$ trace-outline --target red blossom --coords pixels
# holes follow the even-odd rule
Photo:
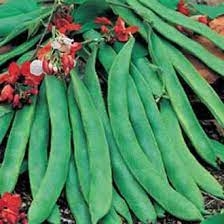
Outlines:
[[[9,65],[8,72],[7,74],[2,74],[0,77],[0,84],[4,83],[5,82],[12,84],[14,84],[18,79],[20,75],[20,69],[18,65],[14,62],[13,62]]]
[[[39,76],[33,75],[30,71],[30,66],[31,62],[27,61],[23,63],[21,67],[21,73],[24,77],[25,79],[24,84],[30,86],[34,86],[34,87],[39,85],[42,80],[44,76],[43,74]]]
[[[124,42],[126,42],[129,38],[130,34],[134,34],[135,33],[140,29],[136,26],[131,26],[127,28],[125,27],[125,23],[123,19],[120,17],[119,16],[114,27],[114,31],[116,35],[116,37],[119,41]]]
[[[104,25],[102,25],[101,28],[101,32],[104,33],[109,33],[109,29]]]
[[[97,17],[94,21],[94,23],[104,25],[108,25],[112,26],[112,23],[108,18],[104,17]]]
[[[13,108],[21,108],[22,105],[20,101],[20,97],[19,94],[15,94],[13,100],[12,104]]]
[[[205,16],[200,16],[199,18],[198,16],[198,20],[201,24],[202,23],[206,25],[208,25],[209,22],[207,17]]]
[[[71,56],[74,58],[77,51],[81,50],[82,48],[82,43],[78,42],[74,42],[71,46],[70,51]]]
[[[13,99],[14,90],[10,84],[6,84],[8,85],[4,86],[1,92],[0,96],[0,100],[1,102],[6,101],[11,102]],[[7,196],[6,194],[5,199]]]
[[[1,84],[7,81],[9,76],[8,74],[3,74],[1,75],[0,76],[0,84]]]
[[[5,192],[0,200],[0,224],[16,224],[21,222],[22,223],[26,224],[27,222],[26,216],[25,213],[20,213],[20,209],[22,204],[22,201],[20,196],[16,194],[13,195],[13,194],[7,192],[6,194]]]
[[[50,53],[51,49],[52,49],[51,44],[51,42],[48,42],[48,44],[38,50],[37,54],[37,58],[40,60],[43,60],[48,53]]]
[[[67,33],[65,32],[77,31],[81,29],[81,25],[79,24],[74,23],[72,22],[73,18],[70,15],[66,14],[59,14],[59,13],[55,15],[55,17],[52,22],[48,28],[51,30],[53,25],[54,26],[60,31],[58,32],[61,32],[63,34]]]
[[[8,70],[9,76],[7,82],[12,84],[16,82],[18,79],[20,75],[20,69],[18,65],[14,62],[12,62],[9,66]]]
[[[185,0],[180,0],[177,6],[177,11],[178,11],[183,14],[187,16],[191,15],[190,14],[190,12],[188,8],[186,7]]]
[[[62,66],[64,71],[66,75],[69,74],[70,70],[70,68],[69,59],[67,54],[64,54],[61,59]]]

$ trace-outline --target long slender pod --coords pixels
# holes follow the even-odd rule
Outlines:
[[[169,58],[177,71],[181,76],[193,90],[195,93],[208,108],[220,124],[224,127],[224,104],[217,94],[204,78],[200,75],[194,67],[186,58],[180,51],[167,42],[168,41],[163,40],[163,43],[165,43],[170,56]]]
[[[11,113],[8,113],[0,117],[0,144],[1,144],[9,128],[14,116],[14,112],[9,112]]]
[[[175,147],[177,150],[178,154],[189,171],[197,184],[198,184],[200,188],[208,193],[213,195],[217,197],[223,198],[223,188],[210,173],[199,163],[191,153],[187,146],[183,137],[181,129],[176,115],[169,101],[164,99],[163,99],[160,104],[160,110],[167,130],[171,130],[169,132],[170,138],[171,136],[173,143],[177,146]]]
[[[142,103],[136,87],[132,77],[130,77],[128,81],[128,107],[130,119],[132,125],[139,143],[139,144],[147,156],[150,161],[154,166],[154,167],[160,174],[164,181],[168,179],[167,178],[160,151],[153,132],[151,128],[150,124],[147,118],[144,107]]]
[[[102,218],[106,215],[109,210],[111,206],[112,198],[112,178],[110,160],[109,150],[103,126],[100,116],[98,114],[94,104],[90,95],[87,89],[78,76],[78,74],[73,70],[71,74],[75,97],[78,103],[82,118],[87,140],[90,169],[90,185],[89,196],[88,205],[89,203],[91,217],[93,224],[95,224]]]
[[[124,46],[115,59],[111,67],[109,75],[108,102],[109,113],[113,132],[122,156],[130,169],[135,176],[144,187],[157,202],[169,212],[177,217],[187,220],[198,220],[202,219],[201,215],[197,208],[189,201],[180,194],[172,189],[160,176],[141,149],[138,143],[128,118],[129,116],[127,102],[127,86],[129,74],[129,67],[134,40],[132,37]],[[177,207],[176,201],[180,202]]]
[[[86,70],[84,78],[84,81],[89,90],[91,94],[97,109],[100,115],[103,122],[106,133],[107,140],[110,148],[113,173],[114,180],[120,192],[125,199],[128,205],[133,212],[136,216],[141,222],[146,223],[150,220],[156,220],[156,214],[153,206],[147,194],[135,179],[130,172],[120,154],[112,133],[111,127],[106,110],[99,82],[97,75],[95,71],[95,57],[93,53],[92,56],[89,60],[86,66]],[[99,60],[103,64],[104,68],[108,71],[116,55],[111,48],[104,48],[103,45],[100,49]],[[98,32],[92,31],[85,34],[85,38],[99,38]],[[135,199],[138,198],[138,200]]]
[[[218,159],[223,163],[224,163],[224,145],[221,143],[215,140],[211,140],[211,142],[213,146],[215,153]]]
[[[34,198],[37,193],[41,183],[46,171],[48,160],[48,156],[49,130],[49,116],[47,102],[45,85],[46,84],[42,83],[37,101],[36,109],[30,135],[28,154],[28,164],[29,178],[31,190],[32,194]],[[51,214],[48,219],[48,222],[53,223],[60,223],[60,212],[57,206],[55,206]]]
[[[38,191],[32,203],[28,213],[29,223],[34,224],[40,223],[47,219],[51,212],[62,190],[65,183],[67,176],[70,157],[71,146],[70,130],[66,92],[65,86],[62,81],[58,79],[54,76],[45,76],[45,80],[48,107],[49,111],[51,126],[51,147],[47,169]]]
[[[151,36],[153,53],[153,57],[157,64],[161,66],[163,72],[160,72],[163,76],[166,88],[169,96],[171,100],[172,105],[185,131],[192,142],[197,152],[206,162],[215,167],[216,167],[216,158],[213,150],[209,140],[207,136],[199,123],[195,115],[188,99],[176,75],[175,71],[170,62],[165,45],[154,32]],[[166,61],[166,63],[161,63],[161,61]]]
[[[124,199],[119,195],[115,189],[113,189],[113,197],[112,204],[117,213],[123,217],[127,222],[128,224],[132,224],[133,223],[131,215],[128,207]]]
[[[34,97],[32,105],[26,106],[21,110],[17,111],[13,123],[7,143],[3,162],[0,171],[0,193],[9,192],[13,191],[17,181],[19,175],[20,169],[25,153],[28,141],[34,114],[36,102],[36,97]]]
[[[224,39],[223,37],[212,30],[208,26],[193,19],[182,14],[181,13],[168,8],[162,4],[157,0],[149,0],[151,1],[145,0],[139,0],[140,2],[149,8],[162,18],[168,22],[172,24],[176,24],[180,25],[197,33],[205,37],[211,41],[217,46],[223,50],[224,50]]]
[[[149,94],[147,92],[147,98],[141,99],[147,102],[149,99],[152,101],[151,106],[151,116],[149,116],[149,121],[154,129],[155,136],[157,137],[158,144],[159,144],[165,167],[169,178],[171,182],[177,191],[181,193],[194,203],[202,212],[204,209],[204,205],[202,196],[196,184],[190,174],[191,173],[186,173],[185,168],[182,163],[177,154],[171,141],[166,133],[162,123],[158,109],[153,101],[153,98],[148,96]],[[134,125],[135,123],[138,129],[143,125],[139,120],[143,120],[145,116],[144,124],[148,122],[147,118],[145,114],[144,107],[140,99],[136,96],[133,94],[137,91],[135,85],[131,84],[129,79],[128,88],[128,92],[130,100],[128,101],[129,105],[130,119]],[[138,71],[134,65],[131,65],[131,74],[135,77],[135,81],[139,83],[137,88],[141,88],[141,80],[139,81],[143,75]],[[142,128],[141,134],[143,132],[145,133],[138,136],[136,131],[137,138],[141,140],[146,134],[146,128]],[[131,115],[134,110],[136,115],[134,120],[134,115],[135,114]],[[130,107],[131,101],[132,101],[134,106]],[[184,180],[180,177],[185,176]],[[144,74],[145,77],[150,74]],[[157,164],[156,169],[159,170]],[[144,86],[147,83],[143,83]],[[141,115],[140,111],[143,111]],[[151,152],[149,155],[153,155]],[[142,93],[142,98],[144,97]],[[141,119],[138,118],[141,117]],[[160,132],[157,131],[160,130]]]
[[[203,198],[195,182],[191,176],[190,173],[186,172],[185,168],[183,164],[175,150],[171,140],[168,135],[164,126],[157,106],[155,100],[154,100],[149,87],[144,81],[140,73],[133,65],[131,68],[131,73],[134,79],[140,95],[149,121],[153,130],[159,146],[162,156],[167,173],[170,181],[177,191],[182,194],[198,207],[202,211],[204,211],[204,207]],[[184,181],[182,177],[182,176],[185,176]]]
[[[123,223],[121,217],[119,217],[119,216],[116,212],[116,210],[112,207],[109,212],[104,218],[102,221],[103,224],[121,224]]]
[[[222,76],[224,75],[224,61],[219,58],[215,56],[203,47],[203,46],[187,37],[183,34],[179,32],[173,27],[168,24],[161,19],[149,9],[146,8],[142,5],[136,0],[127,0],[128,4],[133,7],[134,10],[140,15],[148,22],[149,22],[153,29],[154,29],[158,32],[163,36],[172,42],[173,42],[184,48],[201,60],[212,69],[218,73]]]
[[[91,220],[90,215],[87,204],[86,203],[83,197],[83,195],[80,188],[77,171],[73,157],[71,157],[71,159],[69,167],[68,176],[66,182],[66,186],[65,190],[66,194],[66,198],[68,202],[69,208],[70,208],[73,215],[77,224],[91,224]],[[67,96],[73,100],[74,100],[73,96]]]
[[[88,204],[89,191],[90,185],[90,176],[89,159],[88,154],[87,141],[85,133],[81,116],[80,111],[79,109],[73,93],[72,87],[70,84],[69,89],[68,97],[69,107],[69,113],[71,124],[72,130],[72,134],[74,146],[74,157],[79,181],[81,190],[83,194],[85,200]]]
[[[171,106],[169,106],[169,111],[164,112],[165,110],[162,111],[165,113],[161,114],[170,118],[166,120],[168,125],[169,123],[170,130],[173,132],[169,132],[169,135],[172,136],[173,142],[176,142],[177,147],[174,148],[176,148],[179,155],[193,177],[195,181],[201,189],[202,189],[208,193],[218,197],[223,197],[223,191],[222,187],[212,175],[199,163],[190,151],[187,146],[183,137],[181,127],[180,129],[179,122],[176,115]],[[144,75],[145,81],[147,80],[147,84],[151,87],[153,93],[154,93],[158,92],[153,88],[154,85],[159,84],[161,89],[163,85],[159,78],[158,74],[157,73],[157,77],[155,71],[154,77],[158,79],[155,84],[151,86],[151,85],[154,80],[150,79],[151,80],[147,79],[147,75],[149,75],[154,72],[152,71],[144,74],[142,73],[140,74]],[[147,67],[148,63],[146,58],[141,58],[143,59],[138,59],[134,61],[135,64],[139,70],[144,67],[147,68],[145,71],[150,70],[152,69],[148,66],[148,69]],[[215,151],[215,148],[213,144],[213,148]],[[140,70],[143,71],[145,70]]]

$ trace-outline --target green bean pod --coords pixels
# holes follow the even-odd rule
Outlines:
[[[123,223],[121,218],[116,212],[114,208],[112,207],[107,215],[103,218],[102,223],[105,224],[121,224]]]
[[[73,90],[71,84],[69,87],[68,93],[69,113],[71,124],[72,130],[72,134],[74,145],[74,153],[77,172],[81,190],[83,194],[85,201],[88,202],[90,183],[90,172],[89,163],[88,152],[86,135],[85,134],[82,120],[81,116],[76,100],[75,101]]]
[[[162,82],[158,76],[158,74],[154,71],[153,70],[150,66],[150,64],[147,58],[139,58],[134,60],[133,59],[133,63],[139,71],[140,71],[144,78],[147,83],[150,84],[150,87],[153,93],[153,95],[157,96],[157,97],[161,96],[164,92],[164,88],[162,84]]]
[[[115,189],[113,189],[113,195],[112,204],[117,213],[122,216],[126,220],[128,224],[132,224],[133,223],[131,215],[128,207],[124,199],[119,195]]]
[[[79,106],[87,139],[89,160],[90,170],[90,185],[89,196],[88,205],[89,203],[91,217],[93,224],[96,224],[103,216],[107,214],[111,206],[112,198],[112,178],[110,160],[109,150],[103,126],[100,116],[98,114],[94,104],[90,95],[87,89],[80,79],[74,69],[71,73],[73,88],[74,86],[74,94]]]
[[[211,140],[211,144],[212,144],[216,155],[219,160],[223,163],[224,163],[224,145],[221,143],[215,140]]]
[[[71,159],[69,167],[68,176],[66,182],[66,186],[65,190],[66,194],[66,198],[68,202],[69,208],[70,208],[73,215],[77,224],[91,224],[91,220],[90,215],[87,204],[86,203],[83,197],[83,195],[80,188],[77,171],[73,157],[71,157]],[[71,97],[69,96],[68,96],[69,98]],[[72,99],[74,99],[73,96]]]
[[[103,122],[106,134],[107,139],[111,153],[111,157],[113,173],[113,178],[117,187],[122,195],[125,199],[128,205],[135,215],[141,222],[146,223],[150,220],[156,220],[156,214],[153,206],[148,196],[130,172],[123,160],[120,154],[117,146],[115,142],[106,110],[99,82],[97,75],[95,71],[95,64],[96,50],[89,59],[86,66],[86,70],[84,78],[84,81],[91,94],[93,100]],[[116,54],[111,47],[106,48],[102,47],[107,45],[103,45],[100,48],[99,58],[105,69],[109,69],[116,55]],[[85,38],[98,38],[98,33],[94,31],[91,31],[85,34]],[[135,199],[138,198],[138,200]]]
[[[224,39],[223,37],[212,30],[206,25],[186,16],[181,13],[168,8],[162,4],[157,0],[149,0],[151,1],[144,0],[140,0],[140,2],[153,11],[162,18],[166,21],[172,24],[176,24],[180,25],[197,33],[205,37],[211,41],[217,46],[223,50],[224,50]]]
[[[19,175],[20,169],[23,159],[25,155],[26,147],[28,142],[29,136],[34,114],[36,101],[36,97],[34,97],[32,105],[26,106],[21,110],[17,111],[12,126],[5,151],[4,158],[0,171],[0,194],[3,194],[5,192],[12,192],[15,186]]]
[[[12,113],[8,113],[0,117],[0,128],[1,126],[0,131],[0,144],[1,144],[9,128],[14,116],[14,112],[10,112]]]
[[[169,186],[160,176],[141,149],[138,143],[128,117],[129,117],[127,101],[127,87],[129,71],[129,67],[134,40],[132,37],[124,46],[115,59],[110,69],[108,85],[108,102],[109,114],[114,135],[120,150],[120,152],[125,161],[132,172],[139,181],[149,193],[162,207],[175,216],[185,220],[201,220],[202,218],[200,213],[196,207],[189,201]],[[180,202],[177,206],[176,201]]]
[[[149,121],[153,130],[159,146],[167,173],[168,177],[170,181],[177,191],[185,196],[189,200],[197,206],[200,211],[204,211],[204,205],[203,198],[195,182],[191,176],[190,173],[186,172],[185,168],[176,151],[175,147],[172,143],[172,141],[166,133],[166,129],[164,127],[163,122],[158,109],[156,103],[153,98],[150,88],[149,88],[141,77],[140,71],[139,73],[133,65],[131,68],[131,73],[134,79],[140,95]],[[184,179],[182,178],[184,175]]]
[[[223,197],[223,191],[222,187],[212,175],[200,164],[192,154],[188,148],[183,137],[181,129],[178,123],[178,120],[175,113],[171,107],[170,108],[169,112],[168,110],[165,116],[169,117],[169,119],[167,119],[167,125],[168,123],[171,131],[173,132],[169,132],[169,135],[173,136],[173,142],[176,142],[177,147],[177,151],[182,160],[189,171],[192,175],[195,181],[201,189],[202,189],[208,193],[221,198]],[[160,86],[159,88],[162,88],[162,83],[160,80],[158,75],[153,79],[148,79],[147,82],[150,86],[152,90],[153,93],[155,93],[153,87],[152,89],[151,84]],[[134,61],[135,65],[140,69],[147,66],[147,60],[148,59],[144,58],[142,60],[138,59]],[[144,79],[147,75],[152,73],[148,73],[147,72],[144,76]],[[156,78],[159,79],[154,84],[153,83]],[[152,68],[148,67],[148,71]],[[215,149],[214,146],[213,144],[213,149]]]
[[[179,45],[179,46],[184,48],[202,61],[212,69],[218,73],[222,76],[224,75],[224,64],[223,60],[215,56],[203,47],[203,46],[187,37],[183,34],[178,31],[173,27],[168,24],[161,19],[149,9],[146,8],[142,5],[136,0],[127,0],[128,4],[140,15],[148,22],[149,22],[152,27],[163,36],[172,42]]]
[[[165,85],[171,101],[173,107],[184,129],[191,141],[195,148],[197,152],[206,162],[215,167],[217,167],[216,162],[216,158],[213,150],[209,140],[207,136],[199,123],[195,115],[188,99],[177,77],[174,69],[167,54],[167,50],[165,45],[159,37],[154,34],[151,35],[153,52],[153,57],[157,64],[160,65],[163,70],[162,74],[164,78]]]
[[[30,134],[28,154],[28,164],[29,178],[32,195],[34,198],[37,193],[45,174],[47,166],[48,160],[48,152],[49,130],[49,116],[46,96],[46,92],[44,83],[42,83],[38,97],[37,102],[34,118]],[[48,218],[48,222],[57,224],[56,223],[60,224],[60,212],[57,206],[55,206],[51,214]]]
[[[24,53],[30,49],[32,47],[38,42],[42,35],[41,33],[40,35],[38,35],[30,40],[31,41],[25,42],[23,43],[14,49],[4,54],[0,55],[0,66],[2,65],[9,60]]]
[[[154,167],[160,174],[164,181],[168,179],[167,178],[163,163],[161,154],[153,132],[151,128],[150,124],[147,118],[144,107],[142,103],[134,82],[132,78],[130,77],[128,81],[128,107],[130,119],[130,121],[135,132],[136,137],[139,143],[139,144],[147,156],[149,160],[154,166]]]
[[[224,104],[217,94],[204,78],[200,75],[194,67],[186,58],[181,52],[164,40],[162,41],[166,44],[167,48],[166,48],[169,53],[170,57],[170,59],[175,68],[181,76],[193,90],[195,93],[208,108],[220,124],[224,127]]]
[[[57,200],[60,195],[66,180],[67,176],[70,157],[71,146],[69,118],[68,115],[68,109],[65,86],[62,81],[58,79],[54,76],[45,76],[45,81],[47,97],[48,108],[50,117],[51,127],[51,148],[48,163],[47,169],[44,177],[41,183],[38,191],[32,203],[28,213],[29,224],[35,224],[40,223],[47,219],[51,212]]]
[[[166,125],[166,129],[168,130],[172,130],[173,131],[169,131],[169,134],[172,139],[173,142],[176,146],[177,152],[184,164],[184,165],[191,174],[195,181],[202,190],[217,197],[223,198],[223,188],[211,174],[197,161],[188,148],[183,137],[181,129],[176,115],[172,108],[171,104],[167,100],[163,99],[160,104],[161,114],[165,122],[163,123]]]

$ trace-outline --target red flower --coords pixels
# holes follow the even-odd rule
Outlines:
[[[13,99],[14,90],[10,84],[6,84],[8,85],[4,86],[1,92],[0,96],[0,100],[1,102],[6,101],[11,102]],[[7,195],[5,195],[5,197],[1,200],[6,200]]]
[[[66,33],[68,31],[77,31],[81,29],[81,25],[80,24],[70,23],[64,26],[64,28],[66,29]]]
[[[71,56],[74,58],[77,51],[81,50],[82,48],[82,43],[78,42],[74,42],[71,46],[70,51]]]
[[[117,17],[119,18],[117,19],[116,24],[114,28],[114,33],[115,31],[116,37],[117,39],[122,42],[126,42],[129,38],[130,34],[134,34],[135,33],[140,29],[136,26],[131,26],[127,28],[125,27],[125,23],[121,17]]]
[[[16,82],[18,79],[20,75],[20,69],[18,65],[14,62],[12,62],[9,66],[8,70],[9,76],[7,82],[12,84]]]
[[[43,60],[46,55],[51,51],[51,44],[49,41],[48,44],[44,46],[44,47],[39,49],[37,53],[37,57],[39,60]]]
[[[16,224],[20,222],[26,224],[27,222],[25,213],[20,213],[20,209],[22,204],[22,201],[19,195],[15,194],[15,195],[9,193],[5,193],[0,200],[0,224]]]
[[[200,16],[199,18],[198,16],[198,20],[201,24],[202,23],[206,25],[208,25],[209,22],[207,17],[205,16]]]
[[[1,84],[7,81],[8,80],[8,76],[10,75],[6,74],[3,74],[1,75],[0,76],[0,84]]]
[[[71,16],[67,14],[65,15],[63,15],[57,14],[52,22],[51,26],[50,24],[49,30],[50,29],[52,28],[52,24],[56,27],[59,31],[60,32],[64,34],[67,32],[73,31],[77,31],[81,29],[81,25],[79,24],[72,23],[72,19],[73,20]]]
[[[104,25],[102,25],[101,28],[101,32],[104,33],[109,33],[109,29]]]
[[[39,85],[42,80],[44,76],[43,74],[39,76],[33,75],[30,71],[30,66],[31,62],[27,61],[23,63],[21,67],[21,73],[24,77],[25,79],[24,84],[28,85],[29,86],[33,86],[35,87]]]
[[[20,75],[20,70],[18,65],[14,62],[12,62],[9,66],[8,70],[8,74],[2,74],[0,77],[0,84],[4,83],[5,82],[12,84],[14,84],[18,79]]]
[[[94,21],[94,23],[104,25],[108,25],[112,26],[112,23],[108,18],[104,17],[97,17]]]
[[[4,223],[11,224],[17,224],[19,220],[18,214],[17,213],[12,211],[13,210],[8,209],[4,209],[1,213],[1,217]]]
[[[180,0],[177,6],[177,11],[178,11],[183,14],[187,16],[191,15],[190,14],[190,12],[188,8],[186,7],[185,2],[184,0]]]
[[[19,94],[15,94],[15,96],[14,96],[12,104],[13,108],[21,108],[22,105],[20,101],[20,97]]]
[[[18,212],[22,204],[22,201],[20,195],[16,194],[13,195],[13,194],[6,192],[6,194],[5,192],[0,200],[0,205],[4,204],[4,207],[6,207],[11,210],[15,212]],[[0,208],[1,210],[1,205]]]

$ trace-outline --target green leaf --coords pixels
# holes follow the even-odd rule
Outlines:
[[[4,4],[0,5],[0,18],[3,18],[13,16],[30,12],[41,8],[40,7],[36,2],[37,1],[31,0],[21,0],[17,1],[13,0],[7,0]]]
[[[224,5],[223,3],[216,6],[214,6],[199,4],[192,4],[192,5],[197,11],[199,13],[203,15],[207,15],[209,18],[213,19],[224,14]]]
[[[223,224],[224,222],[224,214],[220,214],[212,216],[205,220],[200,223],[202,224]]]
[[[167,7],[175,10],[176,10],[178,2],[180,1],[178,0],[160,0],[158,1]]]
[[[85,24],[85,23],[93,21],[96,17],[101,15],[105,13],[109,8],[109,6],[106,2],[105,0],[89,0],[87,1],[86,1],[82,4],[75,10],[74,11],[74,16],[73,14],[76,23],[78,23]]]

